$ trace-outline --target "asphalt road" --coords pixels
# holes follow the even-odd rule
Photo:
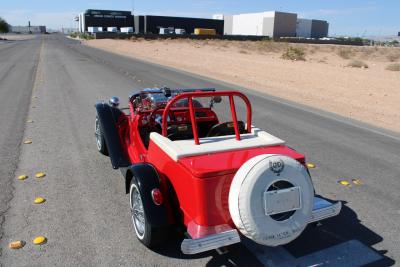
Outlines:
[[[400,258],[400,138],[397,134],[245,89],[199,76],[89,48],[59,35],[45,35],[32,40],[0,44],[0,176],[0,213],[5,219],[1,226],[0,263],[5,266],[45,266],[49,265],[82,266],[284,266],[322,264],[329,266],[356,266],[368,264],[383,266],[395,265]],[[255,125],[287,141],[290,146],[307,155],[308,161],[315,163],[317,167],[311,171],[316,191],[327,198],[341,200],[346,204],[339,216],[328,220],[318,227],[309,227],[300,238],[285,247],[271,248],[260,247],[247,240],[240,244],[229,247],[223,255],[215,251],[192,256],[182,255],[179,250],[180,237],[171,240],[165,247],[152,251],[142,246],[135,238],[130,220],[128,196],[124,194],[123,181],[119,171],[112,170],[109,159],[96,152],[94,133],[95,102],[116,95],[126,104],[128,94],[136,88],[163,86],[173,87],[215,87],[219,89],[240,89],[248,95],[253,105]],[[23,249],[9,250],[8,242],[21,239],[27,242]],[[345,187],[338,184],[339,179],[361,179],[362,184]],[[35,246],[30,242],[37,235],[45,235],[48,240],[44,246]],[[38,195],[47,199],[43,205],[34,205],[33,201]],[[29,174],[28,180],[19,181],[14,178],[20,174]],[[34,173],[43,171],[47,175],[41,179],[35,178]],[[19,144],[25,139],[32,139],[33,144]],[[28,117],[34,123],[25,123]]]

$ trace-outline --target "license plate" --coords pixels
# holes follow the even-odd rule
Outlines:
[[[292,188],[269,191],[264,192],[264,206],[266,215],[272,215],[286,212],[301,209],[301,202],[300,187],[292,187]]]

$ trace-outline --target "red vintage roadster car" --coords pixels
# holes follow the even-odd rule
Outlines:
[[[125,179],[126,193],[130,194],[131,217],[137,238],[146,246],[153,247],[165,241],[171,227],[179,225],[184,227],[188,236],[181,244],[182,253],[193,254],[226,246],[240,242],[240,237],[244,236],[260,244],[268,246],[276,246],[286,244],[297,238],[308,224],[337,215],[341,208],[341,203],[328,201],[316,195],[303,155],[285,145],[284,141],[252,125],[252,109],[248,98],[242,93],[235,91],[216,91],[212,89],[179,89],[157,88],[143,90],[129,97],[129,108],[118,108],[119,99],[113,96],[108,103],[100,102],[95,105],[97,112],[95,132],[97,147],[102,154],[109,155],[113,169],[120,169]],[[222,121],[215,111],[215,106],[226,98],[227,111],[231,113],[227,122]],[[237,114],[235,104],[239,99],[247,109],[246,114]],[[246,122],[239,120],[239,115],[244,115]]]

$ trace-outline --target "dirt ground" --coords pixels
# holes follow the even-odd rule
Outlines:
[[[236,84],[272,95],[335,113],[395,131],[400,132],[400,48],[339,46],[333,45],[312,45],[277,43],[268,41],[248,42],[213,40],[146,40],[142,39],[122,40],[113,40],[106,39],[85,41],[86,45],[161,64]],[[289,50],[296,60],[283,59],[282,55]],[[303,52],[305,60],[301,60]]]
[[[35,37],[35,35],[21,34],[0,34],[0,38],[9,40],[10,41],[24,40],[31,39]]]

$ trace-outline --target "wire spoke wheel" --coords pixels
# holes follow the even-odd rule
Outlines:
[[[130,198],[131,206],[131,216],[135,231],[139,239],[142,239],[144,236],[146,228],[146,222],[143,205],[139,190],[135,184],[131,184],[131,194]]]
[[[95,130],[96,144],[99,151],[100,149],[101,151],[102,147],[101,132],[99,119],[97,118],[96,117],[95,126]]]

